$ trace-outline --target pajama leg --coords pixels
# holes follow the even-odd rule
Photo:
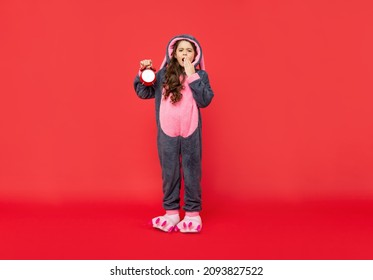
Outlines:
[[[165,134],[161,129],[158,134],[158,151],[162,170],[163,190],[163,206],[165,210],[174,210],[180,208],[180,183],[181,185],[180,176],[180,137],[170,137]]]
[[[181,150],[182,166],[184,178],[185,190],[185,203],[184,210],[188,212],[193,212],[201,210],[201,188],[200,184],[201,178],[201,143],[200,130],[196,128],[196,131],[190,136],[186,138],[181,138]]]

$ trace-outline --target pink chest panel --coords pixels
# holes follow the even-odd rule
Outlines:
[[[191,135],[196,129],[198,125],[198,108],[193,96],[192,92],[187,82],[184,84],[185,88],[182,92],[182,97],[180,101],[173,105],[168,97],[167,99],[162,98],[160,106],[160,116],[159,114],[161,128],[165,134],[171,137],[181,136],[185,138]]]

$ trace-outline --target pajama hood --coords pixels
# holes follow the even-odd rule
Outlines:
[[[200,66],[199,67],[200,69],[205,70],[205,68],[203,56],[202,49],[199,43],[193,36],[185,34],[181,34],[176,36],[171,39],[167,45],[166,51],[166,55],[161,65],[160,69],[164,68],[170,61],[173,49],[173,47],[176,41],[181,40],[185,40],[194,43],[197,49],[197,53],[195,59],[192,64],[196,67]]]

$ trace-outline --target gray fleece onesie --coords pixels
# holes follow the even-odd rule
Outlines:
[[[202,146],[201,137],[201,118],[200,109],[209,105],[214,95],[210,85],[207,73],[204,69],[204,64],[201,46],[195,38],[189,35],[179,35],[172,38],[167,46],[166,55],[160,69],[156,74],[156,82],[151,86],[147,86],[141,83],[139,76],[135,77],[134,86],[135,90],[138,96],[143,99],[155,98],[155,106],[157,130],[157,136],[158,152],[162,170],[163,190],[163,206],[165,210],[178,210],[180,207],[180,191],[181,177],[183,173],[185,192],[184,200],[185,202],[184,210],[188,212],[201,211],[201,150]],[[186,78],[183,87],[181,100],[175,104],[171,103],[170,98],[165,99],[163,95],[164,90],[163,85],[166,68],[172,54],[173,47],[176,41],[181,39],[192,42],[197,46],[197,52],[193,64],[196,68],[196,73]]]

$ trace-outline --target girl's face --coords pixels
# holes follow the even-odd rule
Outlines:
[[[188,41],[182,40],[184,41],[180,41],[176,49],[174,56],[177,60],[180,65],[183,66],[184,66],[184,59],[187,59],[192,63],[196,55],[193,47],[191,43]]]

